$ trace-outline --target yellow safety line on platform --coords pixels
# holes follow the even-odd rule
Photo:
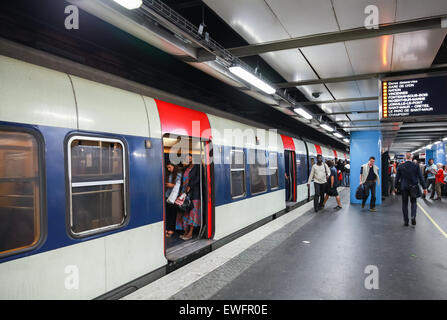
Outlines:
[[[417,203],[419,207],[424,213],[437,229],[443,234],[446,239],[447,237],[447,233],[443,231],[443,230],[434,220],[427,212],[419,203]]]

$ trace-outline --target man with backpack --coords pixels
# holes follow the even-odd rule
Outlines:
[[[329,159],[328,164],[331,173],[329,178],[328,179],[328,183],[326,195],[324,201],[324,206],[331,195],[332,196],[336,197],[337,205],[334,209],[338,210],[342,209],[341,203],[340,201],[340,197],[337,190],[338,182],[337,173],[337,169],[336,169],[333,161]]]

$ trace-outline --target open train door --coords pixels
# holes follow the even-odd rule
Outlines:
[[[292,138],[281,134],[281,137],[283,142],[284,150],[284,161],[285,173],[286,203],[291,205],[295,203],[297,198],[297,186],[296,167],[295,162],[296,164],[296,156],[294,143]]]
[[[202,203],[203,201],[202,210],[202,227],[200,231],[200,238],[212,239],[214,234],[214,198],[213,185],[214,177],[213,156],[212,151],[213,149],[211,140],[202,141]]]
[[[165,254],[170,264],[180,266],[191,257],[205,250],[211,244],[214,231],[214,174],[212,156],[212,141],[210,125],[207,115],[204,113],[155,99],[160,118],[164,159],[163,170],[165,177],[167,173],[166,164],[173,163],[172,159],[176,160],[175,164],[182,176],[182,181],[187,181],[187,175],[191,174],[194,181],[193,194],[191,201],[194,205],[193,211],[181,212],[174,204],[174,211],[170,205],[167,211],[168,203],[164,202],[165,242]],[[187,231],[191,229],[190,225],[194,226],[192,236],[188,237]],[[193,162],[188,164],[190,157]],[[175,231],[169,235],[169,231]]]

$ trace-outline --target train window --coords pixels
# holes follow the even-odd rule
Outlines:
[[[16,251],[20,251],[34,247],[39,241],[41,237],[41,177],[41,165],[39,157],[39,147],[38,142],[34,136],[29,133],[18,131],[6,131],[0,130],[0,254],[8,254]]]
[[[269,152],[269,167],[270,183],[270,187],[271,189],[275,189],[279,187],[278,174],[278,154],[275,152]]]
[[[244,196],[246,191],[245,182],[245,155],[244,150],[237,150],[233,149],[231,152],[230,176],[231,193],[232,199]]]
[[[118,227],[124,223],[126,216],[126,185],[125,162],[125,145],[119,140],[111,139],[74,136],[69,141],[68,155],[69,163],[69,181],[71,185],[70,200],[70,220],[71,232],[78,236],[100,232]]]
[[[267,167],[265,151],[263,150],[249,150],[249,157],[250,179],[250,190],[252,194],[255,194],[267,191]]]

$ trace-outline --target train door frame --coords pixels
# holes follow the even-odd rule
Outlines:
[[[201,201],[201,225],[196,237],[193,237],[191,242],[188,240],[183,243],[191,245],[202,239],[210,240],[213,238],[214,232],[215,211],[214,192],[214,168],[212,158],[212,143],[211,139],[176,134],[174,133],[165,133],[162,137],[162,151],[163,155],[162,159],[163,163],[163,180],[166,174],[166,154],[170,153],[165,151],[165,138],[187,139],[189,147],[188,152],[192,152],[192,141],[197,141],[200,145],[200,179]],[[164,179],[163,181],[163,220],[164,226],[163,230],[164,248],[164,253],[166,257],[169,249],[180,247],[180,245],[175,245],[171,247],[167,248],[166,228],[167,222],[166,211],[165,190]],[[181,152],[180,155],[185,156],[185,152]]]
[[[284,150],[285,155],[287,153],[284,157],[285,169],[288,168],[289,174],[289,179],[288,183],[290,192],[289,196],[286,200],[286,202],[296,202],[296,192],[297,187],[296,180],[296,155],[295,151],[291,150]]]

